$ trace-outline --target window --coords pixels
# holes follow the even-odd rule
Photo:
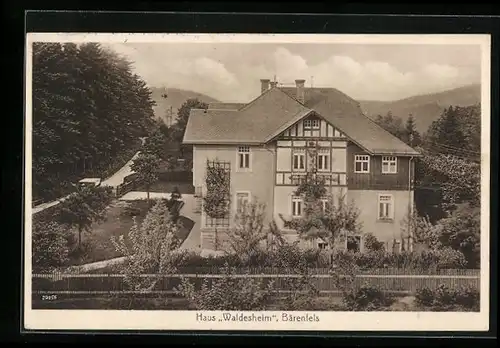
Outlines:
[[[320,120],[318,119],[307,119],[305,120],[304,121],[304,129],[319,129],[320,127]]]
[[[292,199],[292,217],[300,217],[302,216],[303,206],[303,202],[302,198],[297,196],[293,196]]]
[[[301,150],[295,150],[295,152],[293,154],[293,169],[299,171],[304,171],[305,169],[305,151]]]
[[[328,171],[329,169],[329,159],[330,155],[329,150],[320,150],[317,156],[317,167],[318,171]]]
[[[323,239],[319,238],[317,240],[317,245],[319,249],[323,250],[327,249],[328,245]]]
[[[384,195],[379,195],[378,210],[378,216],[380,220],[393,220],[394,206],[393,197],[392,195],[388,195],[382,194]]]
[[[239,146],[238,149],[238,168],[241,169],[250,169],[250,150],[249,146]]]
[[[382,159],[382,173],[387,174],[392,174],[397,173],[397,157],[393,156],[383,156]]]
[[[354,171],[357,173],[368,173],[369,171],[369,161],[370,159],[368,155],[355,155],[355,166]]]
[[[236,195],[236,212],[239,213],[243,212],[243,210],[245,207],[250,201],[250,192],[237,192]]]

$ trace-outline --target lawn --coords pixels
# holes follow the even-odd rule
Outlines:
[[[91,232],[84,232],[82,236],[83,252],[77,253],[71,253],[70,258],[69,265],[78,265],[106,260],[122,256],[121,254],[116,251],[111,241],[111,237],[119,238],[122,234],[127,242],[128,238],[128,233],[133,225],[133,215],[127,212],[135,211],[137,223],[142,223],[148,210],[148,205],[146,200],[138,200],[134,201],[115,201],[109,206],[105,220],[92,226]],[[179,231],[178,237],[183,241],[189,234],[194,224],[191,220],[183,216],[179,217],[183,226]]]

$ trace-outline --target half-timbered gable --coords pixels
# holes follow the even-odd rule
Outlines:
[[[276,185],[295,186],[299,184],[312,165],[312,161],[315,160],[318,174],[326,179],[327,186],[345,186],[347,181],[346,172],[346,150],[348,141],[345,135],[334,126],[316,114],[313,114],[305,117],[289,127],[276,137]],[[306,150],[311,147],[315,147],[316,159],[310,158],[310,152]]]

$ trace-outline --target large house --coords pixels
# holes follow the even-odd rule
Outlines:
[[[294,194],[301,177],[307,172],[309,163],[306,148],[312,141],[318,150],[316,162],[318,174],[324,175],[329,189],[333,194],[343,192],[359,209],[363,233],[348,244],[350,248],[363,250],[363,234],[371,233],[390,250],[400,247],[405,239],[402,235],[402,222],[413,205],[413,195],[414,158],[421,156],[418,152],[382,128],[365,116],[356,101],[334,88],[305,88],[305,80],[296,80],[296,87],[282,87],[264,78],[261,82],[261,94],[247,104],[233,103],[212,103],[208,109],[192,109],[182,142],[193,145],[193,184],[199,194],[203,195],[206,191],[205,181],[207,166],[214,162],[223,163],[230,177],[231,213],[235,212],[243,201],[257,200],[266,204],[266,221],[275,220],[285,237],[290,240],[297,239],[297,232],[284,228],[280,215],[290,218],[301,216],[303,209],[303,200]],[[216,248],[226,229],[232,225],[231,214],[222,219],[210,217],[201,209],[201,248],[210,249]],[[324,246],[321,240],[302,242],[309,246]]]

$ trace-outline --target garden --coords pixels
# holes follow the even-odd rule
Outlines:
[[[248,225],[237,225],[232,234],[234,248],[223,255],[203,257],[197,253],[179,249],[178,225],[174,223],[164,202],[158,201],[147,212],[141,222],[132,223],[127,237],[111,236],[110,241],[117,253],[124,256],[123,262],[90,274],[78,274],[69,270],[33,276],[33,308],[158,309],[253,310],[326,310],[351,311],[479,311],[479,270],[468,267],[465,257],[461,252],[448,247],[413,252],[389,253],[379,248],[373,236],[366,253],[299,248],[298,244],[278,240],[276,244],[252,243],[259,228],[248,229]],[[258,209],[250,208],[246,212],[254,227],[260,223]],[[57,294],[58,299],[54,301],[40,301],[42,294]],[[244,253],[237,249],[238,245],[252,245]]]

